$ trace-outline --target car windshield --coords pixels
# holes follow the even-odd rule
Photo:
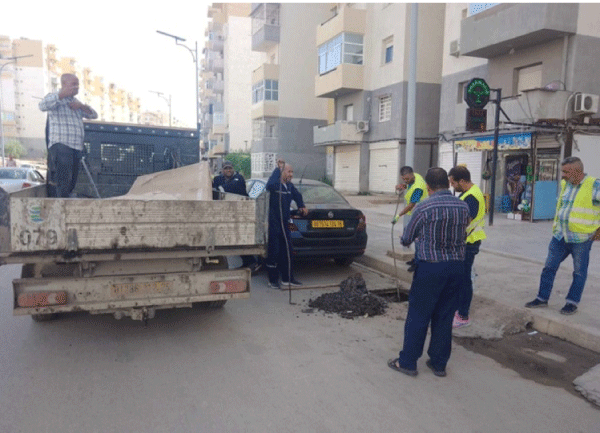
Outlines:
[[[296,186],[299,191],[302,195],[304,202],[314,204],[347,204],[347,202],[342,195],[337,192],[334,188],[326,185],[310,185],[302,184]]]
[[[0,179],[26,179],[26,171],[22,170],[13,170],[7,169],[9,170],[0,170]]]

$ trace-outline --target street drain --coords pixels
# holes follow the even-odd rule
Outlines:
[[[309,299],[308,306],[329,313],[338,313],[341,317],[350,319],[355,317],[366,316],[374,316],[384,314],[388,301],[382,297],[369,292],[366,287],[366,284],[360,272],[353,275],[340,283],[340,291],[332,293],[326,293],[314,299]]]

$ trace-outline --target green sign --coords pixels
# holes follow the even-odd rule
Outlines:
[[[468,108],[466,114],[466,130],[471,131],[484,132],[487,128],[487,110],[483,109],[478,109]]]
[[[483,109],[489,101],[490,93],[490,88],[486,82],[486,81],[480,78],[474,78],[465,86],[464,99],[468,106],[473,109]]]

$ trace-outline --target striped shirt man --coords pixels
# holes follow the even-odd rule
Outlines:
[[[420,261],[431,262],[463,261],[465,257],[465,250],[466,230],[469,220],[469,207],[465,202],[456,197],[448,190],[438,190],[415,207],[412,217],[401,238],[401,243],[407,246],[417,239],[415,244],[416,254]]]
[[[51,93],[44,97],[39,104],[40,111],[48,111],[49,131],[49,139],[48,143],[49,147],[56,143],[61,143],[73,149],[82,151],[84,146],[84,131],[83,118],[95,119],[99,116],[96,111],[90,108],[91,113],[88,113],[81,109],[74,110],[69,106],[73,102],[80,102],[74,97],[67,97],[60,99],[58,93]]]
[[[559,240],[564,239],[566,243],[582,243],[591,239],[594,235],[594,233],[589,234],[583,233],[577,233],[573,232],[568,229],[569,216],[571,212],[575,198],[583,183],[583,180],[580,184],[574,185],[567,181],[564,192],[562,195],[561,205],[556,214],[556,223],[553,228],[553,237]],[[600,206],[600,179],[598,179],[593,183],[592,196],[593,196],[592,203],[596,206]]]

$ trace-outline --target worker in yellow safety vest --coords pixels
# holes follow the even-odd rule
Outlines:
[[[527,303],[525,307],[530,308],[547,307],[556,273],[560,264],[569,254],[573,256],[574,271],[572,284],[566,297],[566,304],[559,312],[568,315],[576,313],[586,281],[591,247],[594,240],[600,240],[600,180],[585,174],[582,161],[577,157],[567,157],[561,163],[562,177],[560,194],[558,198],[553,227],[553,236],[549,246],[547,259],[541,275],[538,296],[532,301]]]
[[[411,215],[414,208],[421,201],[428,197],[428,193],[426,183],[423,177],[417,173],[414,172],[412,167],[408,166],[403,166],[400,170],[401,179],[405,182],[396,186],[396,191],[406,190],[404,197],[406,205],[402,211],[397,215],[395,215],[392,221],[392,224],[396,224],[403,215]],[[416,262],[414,258],[406,263],[410,266],[408,269],[409,273],[415,271]]]
[[[448,176],[450,185],[461,194],[459,198],[464,201],[469,207],[470,216],[471,220],[467,228],[464,280],[459,291],[459,298],[458,309],[455,314],[453,322],[453,328],[457,328],[467,326],[471,323],[469,313],[473,295],[472,269],[476,255],[478,254],[482,240],[487,239],[484,230],[485,223],[484,219],[486,211],[485,200],[481,189],[476,185],[472,183],[469,170],[463,166],[456,166],[449,171]]]

